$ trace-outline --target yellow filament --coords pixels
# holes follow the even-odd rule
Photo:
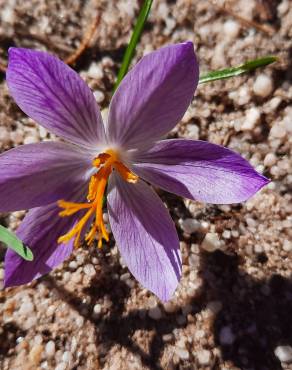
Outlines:
[[[92,164],[96,167],[100,167],[97,173],[92,176],[89,183],[87,199],[89,203],[81,203],[67,202],[61,199],[58,203],[59,207],[64,209],[58,214],[62,217],[70,216],[81,210],[88,210],[72,229],[68,233],[58,238],[58,243],[66,243],[75,236],[74,247],[78,247],[82,231],[92,216],[95,216],[95,220],[90,230],[85,239],[88,244],[91,244],[97,233],[98,239],[98,248],[102,247],[102,239],[109,241],[109,236],[104,224],[102,208],[103,204],[103,199],[109,175],[110,175],[113,168],[118,172],[125,181],[132,183],[138,182],[138,177],[133,173],[120,161],[116,152],[112,150],[108,150],[107,152],[101,154],[93,160]]]

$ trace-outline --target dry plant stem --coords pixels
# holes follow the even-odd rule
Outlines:
[[[256,29],[261,32],[262,32],[270,36],[272,36],[275,32],[274,28],[268,25],[262,25],[257,22],[245,18],[239,15],[232,10],[229,6],[224,4],[222,5],[217,4],[215,0],[210,0],[211,3],[215,6],[221,11],[226,13],[237,19],[240,22],[246,27],[252,27]]]
[[[94,20],[90,26],[79,46],[78,49],[65,60],[65,63],[71,65],[75,64],[76,62],[84,52],[90,43],[93,37],[100,20],[100,14],[98,14],[94,19]],[[0,72],[5,73],[6,71],[6,66],[0,62]]]
[[[77,50],[65,60],[65,63],[71,65],[75,63],[78,59],[84,52],[90,43],[93,37],[97,27],[100,21],[100,14],[98,14],[94,19],[94,20],[86,33]]]

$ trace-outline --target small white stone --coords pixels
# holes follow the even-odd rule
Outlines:
[[[227,37],[231,39],[236,39],[240,31],[240,27],[238,23],[236,21],[232,20],[228,20],[224,23],[223,28],[224,32]]]
[[[179,223],[183,231],[189,234],[199,231],[201,229],[201,225],[200,222],[196,221],[197,220],[190,218],[186,218],[188,219],[181,219],[180,218]]]
[[[203,350],[197,352],[196,354],[198,361],[200,365],[208,365],[210,363],[211,357],[211,352],[207,350],[203,349]]]
[[[67,364],[63,362],[59,363],[56,367],[55,370],[66,370],[67,366]]]
[[[75,321],[77,326],[80,327],[82,327],[84,323],[84,318],[82,316],[78,316],[76,319],[76,321]]]
[[[53,342],[52,340],[48,342],[45,347],[45,351],[48,358],[53,358],[55,354],[55,345],[54,340]]]
[[[188,124],[187,129],[188,133],[188,137],[192,139],[196,139],[196,141],[199,137],[199,127],[195,124]]]
[[[221,244],[217,233],[207,233],[201,245],[201,247],[205,250],[209,252],[212,252],[218,249],[220,249]]]
[[[248,87],[244,85],[238,91],[238,97],[237,102],[239,105],[243,105],[247,104],[250,100],[251,99],[250,92]]]
[[[219,340],[222,345],[230,345],[234,342],[235,338],[235,337],[230,327],[228,326],[226,326],[222,328],[219,335]]]
[[[36,143],[38,142],[38,138],[35,136],[28,135],[30,136],[26,136],[24,139],[23,143],[25,144],[29,144]]]
[[[270,95],[273,89],[273,84],[272,79],[268,76],[264,74],[260,74],[256,79],[253,86],[253,90],[255,94],[261,97],[266,97]]]
[[[24,315],[28,315],[34,312],[34,306],[32,302],[30,301],[24,301],[21,305],[19,310],[19,314]]]
[[[241,129],[244,131],[249,131],[254,129],[256,125],[259,121],[260,117],[260,112],[257,108],[253,107],[247,111],[246,116],[241,126]]]
[[[287,345],[288,346],[277,346],[275,349],[274,353],[275,355],[281,362],[290,363],[292,362],[292,347]]]
[[[260,245],[256,244],[254,247],[254,252],[258,254],[262,253],[263,251],[263,247]]]
[[[270,136],[274,137],[275,138],[281,139],[285,137],[286,135],[286,130],[285,126],[281,123],[275,123],[277,124],[273,125],[270,131]]]
[[[274,153],[269,153],[265,156],[264,161],[264,166],[269,167],[273,166],[276,163],[277,159],[277,158]]]
[[[291,252],[292,250],[292,243],[291,241],[286,239],[287,240],[284,240],[283,246],[283,250],[286,252]]]
[[[222,237],[226,239],[230,239],[231,237],[231,231],[229,230],[224,230],[223,234],[222,232]]]
[[[10,6],[12,5],[7,5],[1,12],[1,17],[3,22],[10,23],[12,24],[14,20],[14,11],[13,7]]]
[[[102,311],[102,306],[100,304],[96,304],[93,309],[93,312],[96,314],[100,314]]]
[[[85,274],[91,277],[95,276],[96,274],[96,272],[94,266],[92,264],[88,264],[84,266],[84,270]]]
[[[77,261],[70,261],[68,267],[72,270],[76,270],[78,266],[76,262]]]
[[[161,319],[162,315],[162,313],[161,309],[157,306],[156,307],[150,308],[148,312],[149,317],[155,320],[157,320]]]
[[[104,102],[103,101],[105,97],[104,93],[103,92],[99,90],[95,90],[94,93],[95,98],[98,103]]]
[[[62,361],[66,363],[70,363],[72,360],[72,356],[71,352],[67,351],[65,351],[62,356]]]
[[[39,134],[42,139],[46,138],[46,137],[48,133],[48,132],[44,127],[40,126],[38,126]]]
[[[102,79],[103,75],[103,71],[102,70],[98,65],[97,63],[93,62],[92,62],[89,68],[87,73],[89,77],[95,79],[99,80]]]
[[[183,360],[188,360],[189,358],[189,354],[188,350],[183,348],[177,347],[175,350],[176,353],[179,358]]]
[[[23,324],[23,329],[28,330],[32,328],[37,325],[37,317],[35,316],[31,316],[27,318]]]

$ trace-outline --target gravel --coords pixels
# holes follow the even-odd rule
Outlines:
[[[203,204],[158,191],[170,211],[179,234],[183,264],[183,272],[180,284],[170,302],[159,302],[152,294],[138,284],[121,261],[118,249],[113,240],[101,249],[85,246],[73,251],[72,256],[51,274],[23,287],[0,290],[0,368],[4,370],[23,370],[46,369],[50,370],[141,369],[251,369],[292,370],[291,354],[292,270],[291,250],[292,200],[291,150],[292,114],[291,59],[292,13],[290,1],[249,1],[249,7],[244,0],[228,2],[234,13],[275,29],[271,35],[249,26],[220,8],[220,2],[179,0],[171,1],[162,0],[154,2],[147,27],[138,46],[133,65],[144,55],[166,44],[189,40],[194,42],[202,72],[238,64],[263,55],[279,55],[280,62],[247,75],[199,86],[194,99],[182,120],[172,131],[168,137],[207,140],[239,152],[272,182],[244,204],[222,205]],[[99,12],[103,12],[93,41],[74,67],[89,85],[106,115],[113,84],[141,2],[126,0],[111,1],[41,0],[36,1],[0,0],[0,61],[5,64],[8,46],[20,46],[52,51],[64,59],[78,46],[92,19]],[[23,144],[56,139],[53,135],[37,125],[19,110],[10,98],[4,78],[0,82],[0,152]],[[26,212],[1,213],[1,223],[15,231]],[[3,286],[3,267],[4,248],[0,247],[0,285]]]
[[[275,350],[275,354],[280,361],[286,363],[291,363],[292,361],[292,347],[290,346],[277,346]]]

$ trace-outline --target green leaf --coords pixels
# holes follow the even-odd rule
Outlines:
[[[271,56],[267,56],[258,59],[252,60],[238,66],[210,72],[202,74],[199,79],[199,84],[205,83],[217,80],[225,79],[236,76],[253,71],[257,68],[266,66],[278,60],[277,57]]]
[[[16,235],[1,225],[0,226],[0,241],[6,244],[8,248],[12,249],[13,250],[20,256],[24,259],[28,261],[32,261],[33,259],[33,254],[31,250],[26,246],[25,246],[21,240],[16,237]]]
[[[139,40],[150,11],[152,4],[153,0],[145,0],[140,12],[132,34],[131,38],[124,55],[121,67],[118,73],[117,80],[114,87],[114,91],[115,91],[123,78],[126,74],[128,70],[130,64],[135,52],[136,46]]]

